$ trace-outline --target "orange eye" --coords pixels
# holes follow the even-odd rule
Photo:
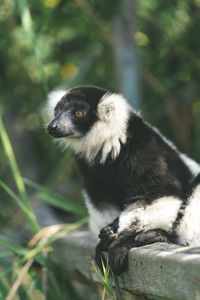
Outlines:
[[[83,112],[81,111],[75,111],[75,116],[78,117],[82,117],[83,116]]]
[[[56,110],[55,108],[54,115],[57,116],[59,112],[57,108]]]

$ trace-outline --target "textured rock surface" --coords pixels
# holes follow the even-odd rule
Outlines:
[[[129,253],[129,268],[128,272],[119,277],[119,281],[122,288],[131,292],[132,293],[147,295],[152,299],[161,299],[188,300],[200,300],[200,248],[182,247],[175,245],[163,243],[158,243],[143,247],[131,249]],[[66,270],[75,273],[81,274],[92,281],[99,281],[93,269],[92,264],[96,242],[92,236],[88,231],[77,231],[68,235],[63,239],[55,243],[55,253],[57,259],[61,258],[61,262],[65,265]]]

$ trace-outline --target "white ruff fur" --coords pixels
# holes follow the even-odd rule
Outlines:
[[[84,189],[83,193],[85,204],[88,210],[90,218],[89,221],[89,228],[90,230],[95,236],[97,239],[99,233],[102,228],[110,223],[111,223],[119,216],[120,212],[118,209],[113,206],[109,206],[109,210],[108,208],[106,209],[99,210],[96,208],[95,208],[90,199],[86,191]]]
[[[189,244],[191,246],[200,246],[200,185],[198,185],[194,190],[192,194],[189,199],[187,207],[185,209],[184,215],[182,220],[180,224],[177,229],[177,233],[179,237],[179,243],[185,245]]]
[[[129,226],[135,222],[136,222],[136,230],[139,231],[141,230],[144,231],[151,229],[161,228],[169,232],[175,220],[179,209],[181,204],[181,200],[177,198],[173,197],[163,197],[156,200],[150,205],[145,207],[142,203],[141,205],[137,203],[128,206],[127,209],[122,212],[120,216],[118,234],[124,230]]]
[[[121,146],[120,142],[124,144],[126,141],[127,136],[126,135],[127,124],[131,108],[123,96],[116,94],[108,94],[101,99],[97,108],[97,114],[99,118],[88,133],[82,138],[76,139],[70,138],[66,139],[67,143],[72,146],[73,150],[77,153],[83,156],[87,159],[89,163],[91,163],[102,148],[102,154],[100,162],[104,163],[107,157],[111,152],[111,156],[114,160],[119,155]]]

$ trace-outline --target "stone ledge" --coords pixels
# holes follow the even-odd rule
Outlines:
[[[181,247],[176,245],[164,243],[157,243],[138,248],[132,248],[129,253],[129,267],[128,271],[119,277],[119,281],[122,288],[129,291],[134,294],[143,294],[157,299],[190,300],[200,300],[200,248],[186,247]],[[98,280],[91,263],[94,256],[96,242],[92,235],[87,231],[77,231],[68,235],[60,241],[56,242],[54,248],[57,261],[60,257],[62,261],[62,265],[65,264],[66,271],[80,273],[91,280],[97,282]]]

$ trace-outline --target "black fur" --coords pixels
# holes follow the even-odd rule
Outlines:
[[[102,165],[98,161],[90,167],[84,158],[77,157],[78,165],[84,180],[84,185],[94,205],[99,209],[107,207],[111,204],[117,205],[121,211],[129,204],[139,201],[143,201],[146,205],[163,196],[179,196],[182,200],[186,198],[188,187],[194,177],[180,158],[178,152],[170,147],[157,133],[138,116],[133,113],[129,120],[127,144],[121,146],[121,151],[119,156],[115,161],[108,157],[106,163]],[[109,252],[109,262],[114,273],[118,275],[127,268],[128,251],[133,247],[144,245],[160,241],[175,241],[175,231],[170,238],[168,233],[161,229],[142,233],[136,238],[134,229],[122,236],[117,238],[113,231],[109,231],[109,235],[107,236],[100,233],[101,240],[97,247],[95,258],[98,265],[101,269],[101,260],[103,256],[102,252],[106,251]]]
[[[178,196],[182,199],[187,191],[188,184],[192,181],[193,177],[191,173],[180,158],[178,152],[165,143],[161,137],[138,116],[133,113],[129,120],[128,129],[128,136],[126,144],[121,146],[120,154],[115,161],[109,156],[107,160],[103,165],[98,162],[90,166],[86,160],[77,156],[78,165],[84,180],[84,185],[94,205],[100,208],[105,207],[109,204],[116,204],[121,210],[128,204],[133,203],[139,200],[149,204],[155,199],[164,196]]]

